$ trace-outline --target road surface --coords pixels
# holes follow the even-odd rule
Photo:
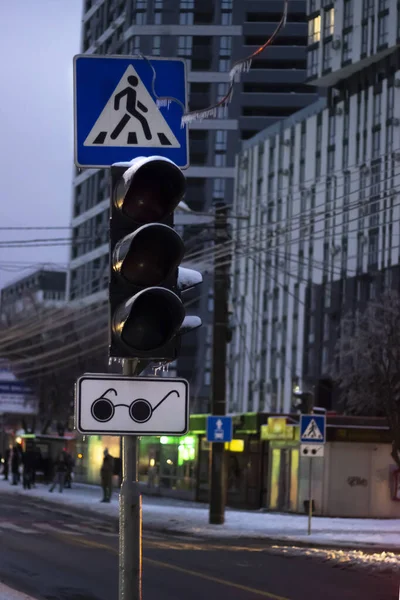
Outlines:
[[[231,600],[399,600],[399,583],[393,575],[376,575],[360,569],[350,569],[305,556],[296,557],[274,552],[256,542],[212,541],[198,542],[182,536],[178,537],[144,532],[143,551],[143,600],[220,600],[225,597]],[[98,515],[89,518],[65,516],[57,507],[50,509],[30,499],[28,491],[26,499],[0,493],[0,581],[12,587],[42,600],[118,600],[118,537],[111,522],[102,520]]]

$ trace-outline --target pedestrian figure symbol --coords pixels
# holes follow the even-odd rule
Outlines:
[[[302,438],[305,439],[315,440],[319,440],[323,439],[323,436],[315,420],[313,419],[312,418],[302,436]]]
[[[151,141],[152,135],[147,120],[142,113],[147,113],[148,111],[147,107],[137,99],[137,94],[135,88],[139,82],[138,78],[132,75],[127,78],[130,85],[115,96],[114,103],[114,109],[118,111],[122,97],[126,96],[126,107],[127,115],[126,113],[111,134],[111,139],[116,139],[125,127],[132,117],[136,118],[142,126],[146,139]]]
[[[141,80],[133,66],[129,65],[97,119],[85,141],[83,146],[100,146],[104,147],[111,146],[129,147],[136,146],[154,148],[168,147],[173,148],[180,148],[180,144],[167,123],[152,97]]]

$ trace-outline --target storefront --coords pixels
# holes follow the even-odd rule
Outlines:
[[[139,482],[143,484],[144,493],[177,496],[181,498],[195,499],[196,489],[196,457],[198,453],[198,437],[192,434],[180,437],[166,436],[148,436],[140,438],[139,451]]]
[[[295,426],[290,417],[269,417],[267,423],[261,426],[261,438],[264,444],[264,452],[269,457],[268,466],[266,470],[267,483],[266,487],[268,491],[263,502],[263,507],[267,509],[285,512],[298,512],[299,453],[299,427]]]

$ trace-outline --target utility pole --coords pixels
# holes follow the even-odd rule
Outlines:
[[[138,436],[126,435],[122,437],[122,483],[120,491],[119,520],[119,600],[142,600],[142,501],[138,479]],[[123,375],[133,377],[138,374],[138,359],[125,359],[123,365]]]
[[[228,324],[228,301],[230,270],[230,249],[227,249],[228,256],[219,259],[215,256],[214,263],[214,305],[213,328],[213,356],[212,379],[212,402],[211,411],[212,415],[221,416],[226,415],[226,367]],[[209,524],[223,524],[225,519],[226,481],[225,451],[223,442],[212,442],[210,453],[210,499]],[[227,206],[223,203],[216,206],[215,225],[215,250],[217,250],[218,244],[226,242],[228,238]]]

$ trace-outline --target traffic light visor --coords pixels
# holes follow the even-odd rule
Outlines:
[[[115,189],[114,204],[123,214],[138,224],[144,224],[162,220],[174,211],[185,194],[186,188],[186,180],[181,170],[171,161],[162,157],[152,157],[133,165],[126,171]]]
[[[112,323],[114,335],[118,336],[132,351],[147,352],[158,349],[171,340],[178,331],[184,319],[185,311],[182,302],[176,294],[165,288],[154,287],[140,292],[119,307],[114,314]]]

